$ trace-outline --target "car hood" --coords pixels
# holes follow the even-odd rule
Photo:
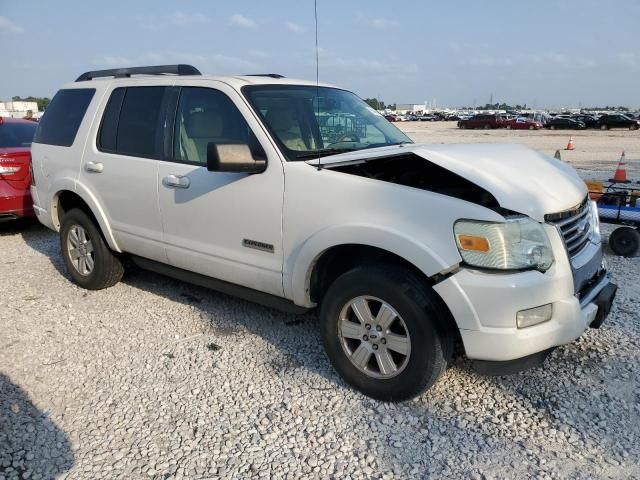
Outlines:
[[[398,155],[415,154],[476,184],[492,194],[503,208],[524,214],[542,223],[546,214],[555,213],[570,209],[583,201],[587,194],[586,185],[574,169],[567,164],[521,145],[513,144],[463,144],[445,145],[405,144],[403,145],[367,149],[324,157],[306,162],[312,165],[320,164],[326,168]]]

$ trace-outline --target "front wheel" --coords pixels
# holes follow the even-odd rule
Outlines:
[[[394,266],[361,266],[343,274],[331,286],[326,294],[321,306],[321,330],[324,346],[331,363],[348,384],[372,398],[387,401],[404,401],[419,395],[434,384],[445,368],[453,347],[452,334],[448,332],[442,306],[435,294],[423,281],[410,271]]]
[[[61,223],[60,236],[62,254],[65,265],[74,282],[86,289],[97,290],[109,287],[119,282],[123,276],[124,270],[122,262],[109,248],[95,223],[82,209],[72,209],[64,215]]]

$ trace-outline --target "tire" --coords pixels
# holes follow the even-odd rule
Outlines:
[[[600,129],[603,130],[608,130],[608,126],[603,124],[603,125],[600,126]]]
[[[63,259],[67,270],[75,283],[88,290],[100,290],[114,285],[120,281],[124,273],[124,268],[122,262],[109,248],[96,224],[82,209],[72,209],[64,215],[61,223],[60,240]],[[72,251],[80,253],[78,257],[72,254]]]
[[[507,130],[511,130],[512,128],[512,126],[511,125],[507,125],[506,128]]]
[[[322,302],[321,311],[321,334],[325,350],[332,364],[344,380],[355,389],[372,398],[385,401],[403,401],[416,397],[433,385],[445,369],[453,350],[454,333],[447,327],[446,308],[438,297],[419,277],[409,270],[392,265],[379,266],[361,266],[342,274],[329,288]],[[370,312],[371,328],[367,330],[366,323],[358,320],[353,306],[367,303],[367,308],[357,310]],[[381,328],[374,316],[384,310],[393,320]],[[383,358],[390,358],[397,369],[389,368],[386,374],[380,366]],[[397,349],[387,348],[392,342],[386,340],[395,334],[394,345],[404,347]],[[363,355],[359,363],[351,359],[359,350]],[[349,328],[344,328],[342,318],[347,318]],[[406,349],[406,355],[397,351]]]
[[[483,129],[488,130],[491,128],[489,125],[484,125]]]
[[[616,229],[609,235],[609,244],[613,252],[617,255],[625,257],[632,257],[640,255],[640,231],[631,227],[624,226]]]
[[[638,130],[639,126],[637,125],[630,125],[629,128],[629,130],[633,131],[634,130]]]
[[[527,128],[530,130],[534,130],[536,128],[532,125],[531,125]]]

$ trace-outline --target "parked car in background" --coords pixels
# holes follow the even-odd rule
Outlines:
[[[431,114],[422,114],[419,118],[420,121],[436,121],[437,119],[435,115]]]
[[[15,118],[0,117],[0,222],[34,215],[30,190],[31,179],[30,168],[30,147],[38,124],[33,121]]]
[[[637,130],[640,126],[640,120],[632,119],[625,115],[619,114],[610,114],[606,115],[602,115],[598,120],[598,124],[599,128],[603,130],[607,130],[613,128],[626,128],[630,130]]]
[[[383,117],[388,121],[393,122],[397,122],[398,120],[397,116],[392,114],[387,114]]]
[[[570,118],[584,123],[586,128],[599,128],[598,118],[594,116],[590,115],[582,114],[575,114],[577,115],[572,115]]]
[[[505,120],[503,116],[498,114],[477,114],[466,120],[460,120],[457,125],[462,129],[476,129],[480,128],[485,129],[490,129],[503,128],[505,125]]]
[[[580,121],[575,120],[571,119],[573,118],[556,116],[549,119],[546,125],[546,127],[552,130],[559,129],[585,129],[586,127],[584,123]]]
[[[513,118],[509,120],[505,121],[505,128],[510,129],[522,129],[535,130],[539,129],[543,127],[542,123],[535,121],[525,117],[516,117],[518,118]]]

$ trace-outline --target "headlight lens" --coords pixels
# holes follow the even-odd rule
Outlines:
[[[454,226],[454,232],[458,248],[463,259],[467,264],[482,268],[505,270],[536,269],[544,272],[553,264],[553,253],[543,225],[527,217],[508,218],[505,223],[498,223],[467,220],[459,220]]]

